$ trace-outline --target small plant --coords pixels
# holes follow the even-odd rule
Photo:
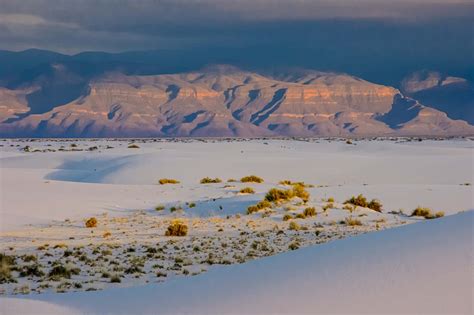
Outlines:
[[[155,207],[156,212],[157,211],[161,211],[165,209],[165,206],[161,205],[159,205]]]
[[[287,221],[292,219],[293,217],[289,214],[285,214],[283,217],[283,221]]]
[[[191,203],[190,202],[188,206],[190,207],[188,208],[192,208],[196,207],[196,203],[192,202]]]
[[[170,212],[182,211],[184,209],[179,206],[173,206],[171,207],[170,208]]]
[[[300,245],[298,242],[294,242],[290,243],[290,244],[288,248],[291,250],[295,250],[299,249]]]
[[[253,182],[254,183],[263,183],[264,181],[263,179],[257,176],[253,175],[249,175],[249,176],[242,177],[240,181],[243,183]]]
[[[298,219],[306,219],[306,217],[304,213],[300,213],[296,215],[295,218]]]
[[[309,192],[306,191],[304,185],[299,185],[299,184],[293,186],[293,192],[294,196],[299,198],[303,200],[304,204],[305,203],[309,200],[310,195]]]
[[[274,188],[273,188],[269,190],[265,196],[265,200],[269,202],[278,202],[283,200],[287,200],[291,199],[294,195],[292,190],[285,190]]]
[[[250,205],[247,209],[247,214],[251,214],[260,210],[267,208],[271,208],[272,204],[266,200],[263,200],[259,202],[255,205],[251,206]]]
[[[431,210],[432,209],[421,207],[416,207],[418,208],[414,209],[411,215],[412,216],[420,216],[425,218],[426,219],[430,219],[439,218],[444,216],[444,212],[440,211],[435,213],[434,215]]]
[[[165,233],[165,236],[186,236],[188,232],[188,226],[186,225],[182,222],[178,220],[174,220],[168,227]]]
[[[371,209],[378,212],[382,212],[382,205],[378,200],[374,199],[372,199],[367,206],[367,208]]]
[[[0,253],[0,284],[12,282],[16,282],[12,277],[11,271],[15,264],[15,259],[13,256],[9,256],[2,253]]]
[[[231,182],[237,182],[237,180],[233,178],[231,178],[226,181],[228,182],[230,183]]]
[[[141,148],[136,144],[131,144],[127,146],[129,147],[128,148],[132,149],[136,149]]]
[[[206,178],[202,178],[200,181],[201,184],[207,184],[216,183],[220,183],[223,181],[219,178],[215,178],[205,177]]]
[[[301,229],[300,225],[293,221],[291,221],[289,225],[289,230],[292,230],[297,231]]]
[[[239,192],[242,194],[254,194],[255,192],[255,190],[253,188],[249,187],[244,187],[246,188],[242,188]]]
[[[76,275],[80,273],[80,269],[78,268],[68,268],[62,265],[57,265],[52,268],[48,274],[49,279],[53,281],[58,281],[62,278],[70,279],[72,274]]]
[[[305,207],[303,214],[307,217],[315,216],[316,214],[316,209],[313,207],[307,207],[306,209]]]
[[[358,206],[368,208],[378,212],[381,212],[382,208],[382,204],[377,200],[373,198],[369,203],[366,198],[366,197],[361,194],[360,194],[356,197],[352,197],[344,202],[344,204],[351,204],[355,206]]]
[[[164,178],[160,178],[162,179],[158,179],[160,180],[158,181],[160,185],[171,184],[178,184],[181,182],[179,181],[174,179]]]
[[[342,222],[349,226],[361,226],[363,225],[361,221],[358,219],[350,217],[348,217]]]
[[[93,228],[97,227],[98,221],[95,217],[93,217],[89,218],[85,223],[85,226],[88,228]]]
[[[336,200],[332,197],[329,197],[327,200],[328,203],[334,203],[335,201]]]

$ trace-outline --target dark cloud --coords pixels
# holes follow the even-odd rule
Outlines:
[[[474,5],[472,1],[458,0],[247,0],[198,0],[194,1],[172,0],[74,0],[0,0],[0,49],[21,50],[33,47],[69,53],[75,53],[88,50],[112,51],[151,50],[171,50],[204,63],[226,62],[256,67],[273,67],[296,66],[342,70],[367,77],[384,72],[402,73],[416,67],[430,67],[459,73],[473,68],[473,53]]]

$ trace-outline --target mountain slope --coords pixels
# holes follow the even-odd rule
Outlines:
[[[282,78],[271,77],[249,72],[226,66],[215,66],[196,72],[163,75],[135,76],[114,73],[84,83],[83,79],[72,74],[62,65],[54,64],[50,81],[35,80],[30,90],[14,91],[5,89],[4,94],[20,93],[19,102],[22,108],[1,116],[0,134],[4,136],[75,137],[199,136],[234,136],[243,137],[266,136],[325,136],[406,135],[445,135],[474,134],[474,127],[465,122],[451,120],[444,113],[426,107],[405,97],[395,88],[374,84],[348,75],[307,71],[304,75]],[[61,99],[73,99],[64,105],[58,106],[51,101]],[[30,106],[30,111],[25,113],[23,106]],[[40,96],[33,99],[35,93]]]

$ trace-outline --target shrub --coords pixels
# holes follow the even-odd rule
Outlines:
[[[316,214],[316,209],[313,207],[309,207],[305,208],[303,213],[306,217],[315,216]]]
[[[256,205],[250,206],[247,208],[247,214],[250,214],[266,208],[271,208],[272,204],[268,201],[267,200],[263,200],[259,202]]]
[[[429,208],[417,207],[418,208],[414,209],[411,216],[420,216],[425,218],[426,219],[430,219],[439,218],[444,216],[444,212],[440,211],[433,214]]]
[[[121,282],[121,278],[117,275],[114,275],[110,277],[110,282],[113,283],[119,283]]]
[[[88,228],[92,228],[97,227],[98,221],[95,217],[93,217],[89,218],[85,223],[85,226]]]
[[[156,211],[161,211],[165,209],[165,206],[161,205],[157,206],[155,208]]]
[[[11,270],[12,268],[15,264],[15,259],[13,256],[9,256],[2,253],[0,253],[0,284],[12,282],[16,282],[12,277]]]
[[[362,226],[362,222],[358,219],[350,217],[348,217],[343,221],[346,225],[351,226]]]
[[[360,194],[356,197],[352,196],[352,197],[344,202],[344,204],[351,204],[356,206],[365,207],[368,205],[366,197],[365,197],[361,194]]]
[[[242,177],[240,181],[243,183],[251,182],[256,183],[263,183],[264,181],[263,179],[257,176],[253,175],[249,175],[249,176]]]
[[[294,195],[292,190],[285,190],[274,188],[273,188],[269,190],[265,196],[265,200],[269,202],[278,202],[282,200],[288,200],[295,196]]]
[[[186,225],[182,222],[178,220],[175,220],[169,225],[166,232],[165,231],[165,236],[186,236],[188,232],[188,226]]]
[[[213,178],[205,177],[206,178],[202,178],[200,181],[201,184],[220,183],[223,181],[219,178]]]
[[[297,231],[301,229],[300,224],[299,226],[296,222],[292,221],[291,221],[289,225],[289,230],[292,230]]]
[[[160,178],[162,179],[158,179],[160,180],[158,181],[160,185],[171,184],[178,184],[181,182],[179,181],[174,179],[164,178]]]
[[[290,180],[283,180],[279,182],[280,185],[284,185],[288,186],[292,185],[292,181]]]
[[[367,206],[368,208],[378,212],[381,212],[382,210],[382,205],[378,200],[374,199],[372,199]]]
[[[226,181],[228,182],[236,182],[237,180],[233,178],[231,178]]]
[[[290,214],[285,214],[283,217],[283,221],[287,221],[293,218]]]
[[[304,186],[300,185],[294,185],[293,190],[294,197],[295,196],[301,198],[305,203],[309,200],[310,194],[304,188]]]
[[[128,144],[128,148],[131,148],[135,149],[140,148],[137,144],[130,144],[129,146]]]
[[[327,200],[327,202],[332,203],[336,202],[335,201],[333,197],[329,197]]]
[[[31,276],[40,277],[44,276],[44,273],[39,264],[33,264],[31,265],[27,265],[23,266],[21,271],[20,272],[20,277],[24,277]]]
[[[80,273],[80,269],[78,268],[68,268],[64,266],[61,265],[57,265],[52,268],[48,274],[49,279],[54,281],[58,281],[62,278],[65,278],[70,279],[72,274],[76,275]]]
[[[305,219],[306,217],[304,213],[300,213],[296,215],[295,218],[298,219]]]
[[[297,242],[294,242],[290,243],[290,244],[288,248],[291,250],[295,250],[299,248],[300,244]]]
[[[422,207],[416,207],[418,208],[414,209],[411,215],[412,216],[417,216],[426,217],[424,218],[432,217],[433,215],[431,211],[431,209]]]
[[[360,194],[356,197],[352,197],[344,202],[344,204],[351,204],[355,206],[358,206],[368,208],[378,212],[381,212],[382,208],[382,204],[377,200],[373,198],[369,203],[366,198],[366,197],[361,194]]]
[[[190,209],[191,208],[194,208],[196,205],[196,203],[192,202],[188,205]]]
[[[255,192],[255,190],[253,188],[249,187],[244,187],[246,188],[242,188],[239,192],[243,194],[254,194]]]

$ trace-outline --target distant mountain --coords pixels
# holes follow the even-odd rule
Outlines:
[[[439,72],[426,70],[413,73],[405,78],[401,84],[401,89],[403,93],[417,100],[426,105],[447,113],[448,117],[455,119],[462,119],[474,125],[474,84],[463,78],[456,77],[445,75]]]
[[[414,99],[406,97],[397,89],[368,82],[350,75],[302,70],[283,75],[264,75],[228,66],[212,66],[199,71],[154,75],[132,75],[114,71],[104,75],[85,73],[66,65],[56,62],[41,66],[42,70],[21,84],[0,89],[0,136],[17,137],[138,137],[161,136],[229,136],[246,137],[269,136],[370,136],[395,135],[474,135],[474,127],[464,121],[450,119],[444,112],[424,106]]]

